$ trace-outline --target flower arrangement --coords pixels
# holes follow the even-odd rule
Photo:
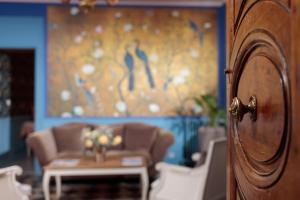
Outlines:
[[[122,142],[122,137],[119,135],[113,135],[113,131],[110,127],[106,126],[101,126],[96,129],[92,129],[87,127],[82,130],[82,135],[84,148],[85,152],[87,150],[94,152],[96,154],[96,158],[97,160],[97,156],[100,152],[101,153],[103,157],[105,153],[107,148],[118,145]]]

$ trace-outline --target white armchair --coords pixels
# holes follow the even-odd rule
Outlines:
[[[226,193],[226,138],[219,138],[210,142],[205,163],[199,167],[193,168],[184,167],[165,163],[157,163],[156,168],[160,173],[160,178],[155,181],[151,184],[151,189],[149,199],[152,200],[204,200],[208,199],[210,200],[225,199]],[[194,159],[198,159],[196,155]]]
[[[20,188],[21,184],[16,181],[16,176],[22,174],[22,168],[18,166],[13,166],[9,167],[0,169],[0,199],[11,200],[27,200],[29,199],[27,195],[22,192]]]

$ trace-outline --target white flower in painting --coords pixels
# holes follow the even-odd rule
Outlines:
[[[199,105],[198,104],[194,104],[192,110],[193,108],[193,112],[197,114],[199,114],[203,112],[203,108]]]
[[[108,89],[109,91],[113,91],[114,89],[114,87],[113,86],[109,86]]]
[[[70,12],[71,15],[74,16],[78,15],[80,11],[78,7],[71,7]]]
[[[82,116],[84,113],[84,111],[82,107],[80,106],[75,106],[73,109],[74,114],[80,116]]]
[[[171,14],[172,16],[173,17],[178,18],[180,16],[180,12],[177,10],[173,10]]]
[[[68,112],[65,112],[61,114],[61,117],[65,118],[69,118],[72,117],[72,114]]]
[[[124,113],[127,109],[127,106],[125,102],[123,101],[119,101],[118,103],[117,101],[116,108],[119,112],[120,112]]]
[[[95,94],[97,88],[94,86],[90,88],[90,92],[93,94]]]
[[[145,95],[144,91],[141,91],[140,94],[141,97],[145,97]]]
[[[82,35],[78,35],[74,38],[74,42],[77,44],[80,44],[83,40],[83,39]]]
[[[174,76],[173,83],[176,85],[181,85],[185,83],[186,81],[185,77],[181,76],[176,76],[175,78]]]
[[[91,74],[95,71],[95,67],[94,66],[90,64],[87,64],[82,67],[82,72],[86,74]]]
[[[132,31],[133,27],[134,26],[130,23],[128,23],[124,25],[124,30],[125,32],[129,32]]]
[[[71,95],[70,91],[66,90],[63,90],[61,93],[61,98],[63,101],[67,101],[70,100],[71,96]]]
[[[185,77],[189,76],[190,74],[190,70],[187,68],[185,68],[180,71],[180,76]]]
[[[206,22],[204,25],[205,30],[206,29],[210,29],[212,26],[213,25],[209,22]]]
[[[155,63],[159,61],[159,56],[155,53],[153,53],[151,54],[149,59],[151,60],[149,61],[155,62]]]
[[[101,25],[97,25],[95,29],[95,32],[100,34],[101,33],[103,32],[103,29]]]
[[[190,49],[190,51],[191,57],[195,59],[199,57],[199,52],[195,49],[194,48]]]
[[[157,35],[160,34],[160,29],[156,29],[155,32]]]
[[[116,14],[115,12],[115,18],[119,19],[120,18],[122,17],[122,13],[121,12],[117,12]]]
[[[93,57],[97,59],[99,59],[103,57],[104,53],[103,49],[99,48],[96,48],[93,53]]]
[[[156,113],[160,111],[160,106],[157,104],[153,103],[149,105],[149,111],[153,113]]]

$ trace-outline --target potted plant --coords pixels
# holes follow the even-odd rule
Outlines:
[[[198,106],[203,108],[202,114],[207,117],[204,123],[205,125],[199,128],[198,133],[199,131],[199,142],[200,152],[205,154],[207,150],[208,146],[210,140],[215,139],[221,137],[226,137],[225,127],[226,125],[226,110],[218,105],[217,99],[214,95],[210,94],[205,94],[194,98],[195,104],[199,105]]]
[[[218,104],[217,99],[214,95],[210,94],[206,94],[198,97],[194,97],[194,100],[196,104],[199,107],[203,108],[202,114],[206,115],[207,117],[206,125],[210,127],[214,127],[225,126],[226,122],[226,113],[225,109],[221,108]]]
[[[225,135],[226,113],[225,109],[224,109],[218,105],[217,99],[214,95],[210,94],[205,94],[194,97],[190,97],[183,99],[180,105],[174,109],[178,116],[182,116],[181,120],[181,124],[176,125],[178,126],[183,134],[184,147],[183,148],[184,164],[193,167],[194,163],[191,159],[191,154],[197,149],[193,149],[194,143],[197,144],[196,138],[199,138],[198,145],[200,147],[200,151],[205,150],[210,140],[219,137],[224,137]],[[186,118],[186,116],[198,117],[201,116],[201,122],[197,121],[193,125],[193,120]],[[192,136],[188,135],[188,131],[192,131],[193,127],[196,127]],[[202,152],[204,156],[205,156],[205,152]],[[199,151],[199,149],[196,150]]]

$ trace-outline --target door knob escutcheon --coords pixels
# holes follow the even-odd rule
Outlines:
[[[255,96],[251,96],[249,100],[249,101],[248,105],[244,105],[238,97],[233,98],[232,102],[229,108],[229,111],[233,117],[237,119],[238,121],[242,121],[243,118],[246,113],[250,113],[250,118],[252,121],[256,121],[257,117],[257,100]]]

